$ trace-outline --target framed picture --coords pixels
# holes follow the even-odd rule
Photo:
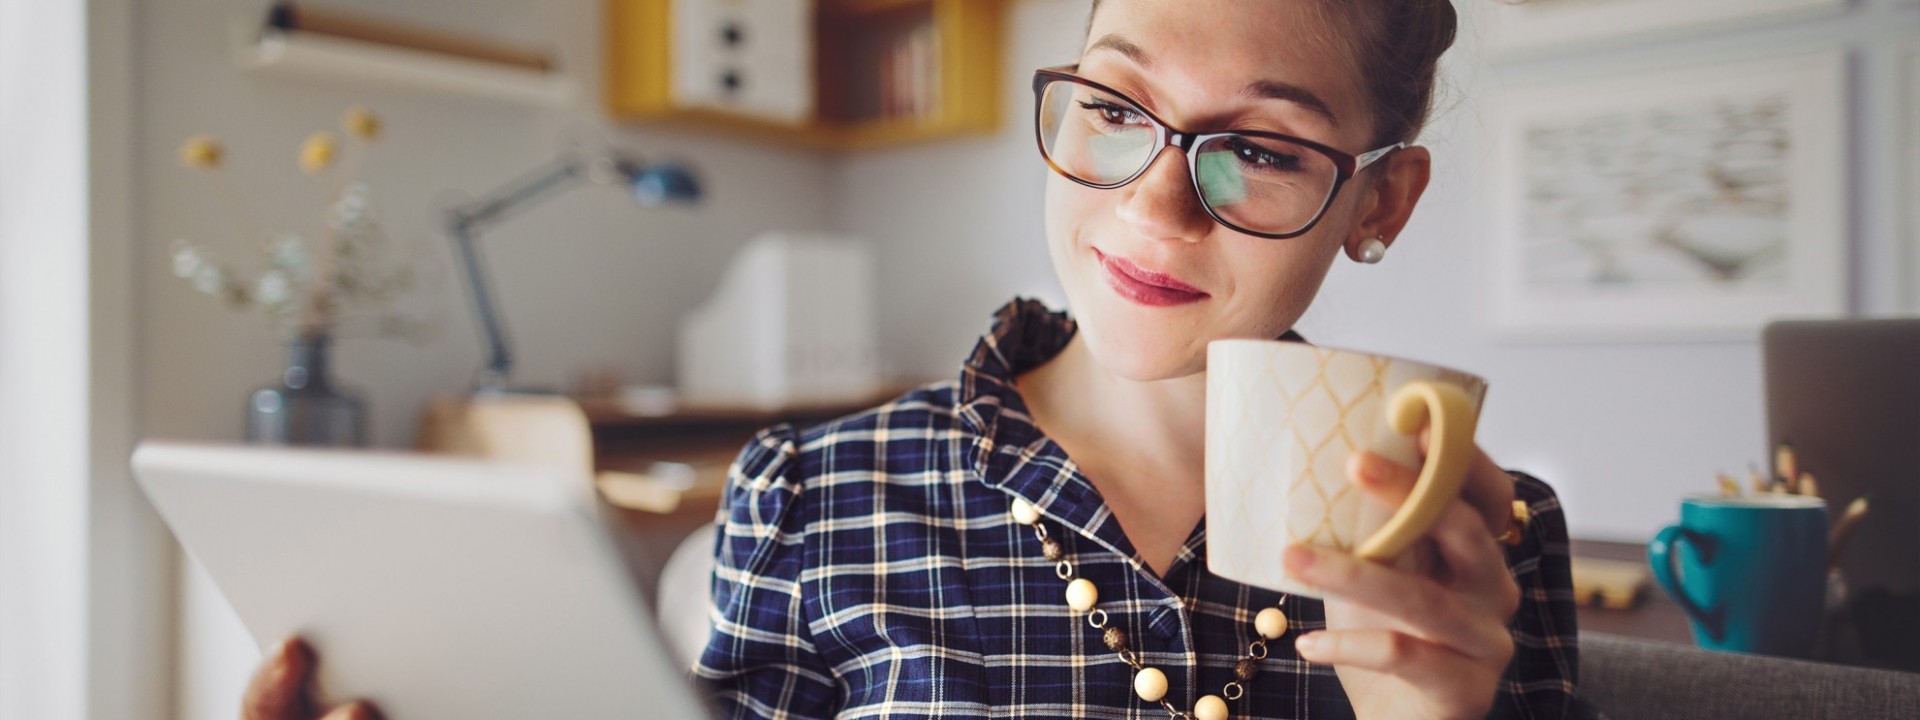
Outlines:
[[[1530,54],[1632,38],[1641,38],[1707,27],[1771,21],[1839,12],[1845,8],[1848,0],[1505,0],[1484,5],[1486,47],[1492,55]]]
[[[1698,67],[1508,89],[1496,93],[1487,111],[1491,211],[1487,287],[1493,329],[1511,336],[1703,339],[1749,338],[1770,318],[1846,311],[1847,240],[1845,140],[1845,58],[1839,52]]]

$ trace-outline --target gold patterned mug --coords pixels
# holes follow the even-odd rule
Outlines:
[[[1474,431],[1488,382],[1478,376],[1428,364],[1295,342],[1238,339],[1213,341],[1208,350],[1205,465],[1208,567],[1216,575],[1243,583],[1316,598],[1316,590],[1288,577],[1280,559],[1287,544],[1302,543],[1351,553],[1371,560],[1392,561],[1429,530],[1460,491],[1475,445]],[[1421,472],[1410,496],[1399,508],[1384,508],[1351,483],[1346,469],[1351,455],[1366,450]],[[1430,447],[1423,464],[1415,435],[1430,423]]]

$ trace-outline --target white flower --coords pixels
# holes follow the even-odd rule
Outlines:
[[[303,237],[293,234],[281,234],[274,239],[270,248],[271,263],[281,268],[298,271],[304,270],[310,261],[310,251]]]
[[[184,279],[194,276],[204,264],[198,250],[182,241],[175,243],[173,247],[172,270],[175,276]]]
[[[211,295],[218,295],[223,289],[227,280],[219,267],[210,265],[201,265],[193,274],[192,282],[197,291]]]
[[[269,271],[261,275],[257,282],[255,293],[256,299],[263,304],[274,305],[286,301],[291,296],[292,284],[283,272]]]

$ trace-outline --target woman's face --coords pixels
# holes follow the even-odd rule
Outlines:
[[[1140,381],[1184,376],[1204,370],[1207,342],[1228,337],[1274,338],[1289,329],[1309,305],[1332,262],[1354,236],[1370,183],[1350,181],[1312,231],[1291,239],[1268,239],[1241,233],[1214,222],[1198,199],[1183,152],[1169,147],[1134,182],[1115,189],[1092,189],[1051,173],[1047,190],[1047,234],[1051,258],[1093,357],[1111,372]],[[1095,15],[1077,74],[1123,93],[1178,131],[1260,130],[1302,137],[1355,154],[1367,151],[1373,123],[1349,51],[1325,39],[1336,29],[1323,18],[1319,0],[1245,2],[1232,0],[1106,0]]]

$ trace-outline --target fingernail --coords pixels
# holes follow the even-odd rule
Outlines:
[[[1317,650],[1321,644],[1321,639],[1318,632],[1299,636],[1296,640],[1296,650],[1303,654],[1308,654]]]
[[[1348,473],[1352,478],[1363,480],[1371,479],[1373,472],[1370,464],[1367,460],[1367,452],[1356,452],[1349,457],[1348,466]]]
[[[1295,544],[1287,547],[1283,554],[1283,564],[1290,572],[1299,573],[1309,571],[1316,559],[1314,550],[1306,545]]]

